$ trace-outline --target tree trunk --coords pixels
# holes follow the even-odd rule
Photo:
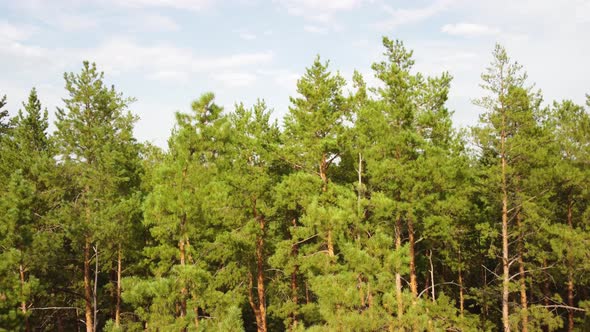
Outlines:
[[[416,272],[416,266],[415,245],[414,224],[412,216],[409,216],[407,224],[408,226],[409,250],[410,260],[410,289],[412,294],[414,298],[417,298],[418,292],[418,288]]]
[[[97,291],[98,279],[99,261],[99,257],[98,244],[94,247],[95,255],[95,262],[94,277],[93,298],[93,311],[94,325],[93,327],[96,332],[97,326],[97,315],[98,311],[97,304]]]
[[[528,332],[528,303],[526,289],[526,279],[523,254],[524,256],[524,241],[523,236],[524,232],[522,228],[522,223],[520,209],[516,213],[516,217],[517,227],[519,232],[518,237],[518,253],[519,275],[520,296],[522,315],[522,332]]]
[[[90,241],[88,237],[85,238],[84,255],[84,272],[83,280],[84,286],[85,308],[85,314],[86,332],[93,332],[93,320],[92,305],[91,301],[92,297],[92,293],[90,279]]]
[[[509,283],[510,279],[509,270],[509,262],[508,215],[508,203],[507,180],[507,167],[505,141],[506,141],[505,122],[505,114],[502,114],[501,148],[501,180],[502,202],[502,264],[503,268],[502,283],[502,319],[504,330],[506,332],[510,332],[509,309]]]
[[[258,214],[256,207],[256,202],[255,200],[253,210],[255,219],[258,221],[261,232],[257,237],[256,242],[257,279],[257,304],[252,300],[250,303],[256,316],[257,326],[257,332],[267,332],[265,291],[264,278],[264,245],[265,223],[264,216]]]
[[[363,197],[362,178],[362,156],[360,152],[358,155],[358,192],[357,209],[357,213],[360,218],[361,215],[361,202]]]
[[[550,304],[550,277],[546,276],[543,285],[543,303],[547,308]],[[549,326],[543,324],[542,328],[543,332],[549,332]],[[545,257],[543,260],[543,270],[547,269],[547,261]]]
[[[295,308],[291,314],[291,326],[290,330],[295,330],[297,326],[297,315],[298,299],[297,276],[298,270],[298,266],[299,265],[295,264],[293,272],[291,274],[291,297],[294,304],[294,308]],[[298,245],[296,242],[292,247],[292,251],[291,256],[292,254],[293,259],[296,259],[298,254]],[[297,228],[297,222],[296,218],[292,218],[292,224],[293,228]]]
[[[397,310],[397,314],[400,320],[403,315],[403,309],[402,288],[402,284],[401,275],[397,269],[396,270],[395,276],[396,284]],[[401,220],[399,214],[396,218],[395,233],[395,247],[397,251],[401,250]]]
[[[357,287],[359,294],[360,303],[361,307],[361,310],[364,310],[366,305],[365,296],[364,297],[363,287],[363,283],[362,274],[359,274],[357,277]]]
[[[464,295],[463,284],[462,269],[462,265],[461,250],[459,247],[458,254],[459,263],[458,272],[459,293],[460,307],[460,316],[463,317],[464,313]]]
[[[569,307],[574,307],[574,264],[571,249],[568,249],[567,261],[568,267],[567,295]],[[567,215],[567,220],[570,231],[573,231],[573,202],[570,197],[568,204]],[[574,312],[572,309],[568,309],[568,324],[567,331],[569,332],[573,331],[574,327]]]
[[[429,250],[429,255],[428,255],[430,266],[430,271],[431,287],[432,301],[434,302],[436,301],[435,290],[434,270],[432,259],[432,250]]]
[[[25,284],[25,269],[23,264],[21,260],[21,262],[19,265],[20,288],[21,302],[20,308],[24,318],[25,328],[26,332],[30,331],[29,322],[27,314],[27,308],[25,296],[24,292]]]
[[[117,278],[116,299],[115,322],[115,327],[120,327],[121,297],[121,282],[122,260],[122,253],[121,246],[119,243],[118,247],[117,264]]]
[[[254,283],[253,279],[255,279],[250,271],[248,274],[249,279],[248,292],[248,297],[249,303],[251,307],[254,312],[257,326],[257,331],[261,331],[260,329],[263,325],[261,318],[260,312],[259,311],[259,307],[255,302],[253,293]]]
[[[186,317],[187,300],[188,291],[186,285],[186,283],[183,279],[182,283],[183,283],[181,290],[180,314],[180,317]],[[184,235],[183,236],[179,242],[180,261],[180,265],[183,267],[185,266],[186,260],[185,258],[186,254]]]
[[[322,181],[322,192],[326,192],[328,184],[327,171],[329,165],[326,158],[327,158],[325,153],[323,153],[322,158],[319,165],[319,174]],[[328,224],[329,228],[327,234],[327,248],[329,257],[335,257],[333,239],[331,226]]]

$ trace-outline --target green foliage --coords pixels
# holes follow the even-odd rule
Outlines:
[[[56,110],[56,131],[49,136],[48,114],[34,88],[16,115],[9,119],[5,96],[0,99],[0,330],[77,330],[93,320],[89,330],[124,331],[491,331],[502,329],[502,291],[508,290],[508,323],[515,330],[550,331],[587,328],[589,274],[590,180],[590,95],[586,107],[567,100],[543,107],[541,93],[533,91],[521,66],[498,44],[492,52],[492,62],[482,75],[483,96],[474,102],[483,108],[480,123],[469,132],[455,130],[446,104],[453,80],[448,72],[430,78],[416,71],[413,53],[399,40],[383,38],[384,56],[371,67],[378,82],[373,87],[355,70],[350,83],[317,56],[296,84],[297,92],[280,127],[264,100],[249,106],[239,103],[229,112],[216,103],[214,93],[205,93],[192,102],[190,112],[176,112],[176,123],[165,149],[137,142],[133,136],[134,117],[129,108],[133,101],[107,84],[95,65],[84,61],[81,73],[65,73],[65,108]],[[503,271],[504,239],[508,245],[508,273]],[[504,213],[507,232],[502,231]]]

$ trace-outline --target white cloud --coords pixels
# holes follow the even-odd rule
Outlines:
[[[240,38],[244,40],[254,40],[258,37],[255,34],[243,31],[242,30],[239,34]]]
[[[16,25],[6,22],[0,22],[0,39],[6,39],[14,41],[20,41],[28,39],[38,30],[32,26],[22,25]]]
[[[447,24],[442,27],[441,31],[448,34],[458,36],[463,36],[470,37],[490,35],[496,35],[500,33],[500,29],[480,24],[466,23],[458,23],[456,24]]]
[[[249,86],[253,84],[257,80],[257,76],[253,74],[249,73],[241,72],[223,72],[219,73],[214,73],[210,75],[211,78],[222,83],[224,86],[232,88],[233,87],[240,87]]]
[[[359,7],[364,0],[278,0],[282,5],[286,7],[290,14],[301,16],[313,16],[313,13],[322,13],[326,14],[341,11],[350,10]]]
[[[320,26],[314,25],[305,25],[304,28],[305,31],[312,33],[319,33],[324,34],[328,32],[328,28]]]
[[[306,25],[305,31],[316,33],[320,30],[324,31],[333,30],[341,30],[341,26],[336,23],[335,15],[339,12],[349,11],[360,7],[367,0],[277,0],[287,11],[290,15],[303,17],[306,21],[313,22],[313,26]]]
[[[148,45],[141,45],[133,41],[122,39],[116,39],[107,42],[96,48],[83,50],[78,53],[78,58],[87,58],[97,63],[111,73],[118,73],[132,71],[142,71],[151,79],[178,79],[194,73],[206,72],[259,64],[272,62],[274,55],[271,51],[248,53],[240,53],[218,56],[202,56],[195,54],[192,50],[164,44]]]
[[[393,8],[390,6],[386,5],[382,8],[389,14],[389,18],[376,24],[377,27],[382,29],[389,30],[398,26],[408,24],[419,22],[435,16],[446,10],[456,2],[455,0],[435,0],[430,5],[416,8]]]
[[[138,16],[136,20],[132,23],[134,26],[138,26],[142,28],[142,30],[155,31],[180,31],[180,26],[172,19],[170,17],[158,14],[151,13],[139,16]]]
[[[212,0],[112,0],[112,4],[136,8],[171,8],[184,10],[199,11],[205,8],[211,4]]]

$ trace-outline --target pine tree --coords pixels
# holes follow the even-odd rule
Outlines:
[[[74,250],[81,250],[83,266],[83,285],[86,331],[94,331],[99,325],[98,318],[98,276],[100,272],[99,256],[105,233],[104,227],[108,225],[108,213],[110,197],[117,197],[116,189],[128,180],[126,174],[121,174],[120,161],[126,158],[125,152],[129,145],[133,145],[132,130],[136,119],[128,110],[128,106],[132,99],[125,98],[112,87],[107,87],[103,82],[104,74],[98,71],[95,65],[84,61],[81,74],[68,73],[64,75],[68,97],[64,99],[65,109],[58,109],[55,135],[60,161],[64,166],[70,181],[69,191],[74,194],[72,200],[67,203],[66,208],[70,217],[68,231]],[[91,273],[92,251],[94,251],[94,279]]]
[[[554,173],[551,203],[555,204],[553,217],[556,222],[546,231],[553,236],[549,241],[559,266],[557,278],[564,279],[566,291],[564,295],[567,312],[567,331],[573,331],[575,324],[575,316],[577,305],[575,298],[576,288],[585,286],[588,282],[581,277],[589,267],[585,258],[586,248],[582,245],[587,237],[587,225],[585,219],[589,212],[588,205],[590,198],[587,184],[590,179],[586,164],[590,158],[586,147],[590,141],[590,116],[584,108],[569,101],[564,101],[560,103],[555,102],[549,113],[549,125],[553,131],[555,148],[552,152],[556,160]],[[559,291],[564,286],[557,284],[556,287]]]
[[[239,233],[239,238],[243,241],[242,246],[249,249],[247,254],[234,256],[239,264],[247,263],[247,298],[256,320],[257,331],[264,332],[269,330],[268,317],[267,285],[270,279],[267,275],[268,263],[268,254],[272,247],[274,240],[272,236],[272,232],[276,218],[273,207],[273,190],[279,180],[281,167],[277,157],[277,152],[280,134],[277,124],[270,123],[270,114],[264,102],[260,101],[250,109],[246,109],[242,104],[237,105],[235,112],[230,117],[232,124],[231,147],[232,165],[224,177],[232,190],[230,196],[232,200],[232,206],[236,207],[236,214],[243,226],[243,231]]]
[[[137,308],[136,313],[148,327],[158,329],[193,330],[216,329],[241,329],[242,324],[240,308],[242,298],[237,276],[241,273],[236,263],[230,260],[234,243],[230,232],[238,227],[238,221],[225,205],[228,200],[229,187],[218,178],[219,171],[227,168],[227,146],[229,131],[229,122],[219,106],[214,103],[214,95],[208,92],[192,103],[192,114],[177,113],[177,126],[169,142],[169,151],[160,164],[155,167],[150,177],[153,182],[151,191],[144,204],[144,223],[153,238],[152,244],[145,248],[145,253],[150,262],[150,275],[146,278],[128,278],[124,283],[123,299]]]
[[[12,272],[18,275],[18,295],[12,299],[19,299],[19,314],[22,322],[21,329],[30,330],[32,325],[30,308],[34,305],[42,305],[47,299],[43,297],[43,289],[49,286],[42,282],[52,251],[44,252],[44,250],[56,248],[60,241],[51,242],[57,239],[47,227],[49,210],[54,201],[50,191],[50,182],[54,169],[53,151],[47,133],[48,123],[46,110],[43,111],[35,89],[32,89],[27,103],[23,103],[24,111],[20,109],[16,117],[12,119],[12,137],[3,143],[5,158],[10,156],[10,166],[13,170],[11,174],[7,174],[9,182],[0,199],[2,218],[1,225],[6,228],[3,233],[3,247],[9,249],[3,252],[5,262],[14,262],[6,265],[8,276]],[[41,320],[42,312],[35,314],[37,323]],[[7,281],[12,279],[7,276]]]
[[[540,123],[540,94],[531,92],[531,88],[526,86],[526,75],[519,64],[511,61],[502,47],[497,44],[493,54],[493,62],[482,76],[482,87],[490,94],[476,101],[476,104],[484,108],[485,112],[480,119],[482,126],[475,130],[476,139],[488,163],[485,184],[491,196],[491,204],[499,204],[500,214],[492,213],[493,216],[499,216],[501,220],[502,288],[502,326],[506,332],[517,326],[525,332],[531,325],[529,321],[530,312],[529,303],[530,292],[527,285],[527,250],[525,245],[532,228],[538,227],[545,222],[539,215],[541,207],[538,203],[544,194],[544,190],[535,185],[533,176],[536,171],[551,166],[546,163],[547,157],[548,135],[544,132]],[[510,317],[510,304],[511,282],[515,277],[518,281],[519,299],[520,307],[513,322]],[[512,273],[511,268],[513,262],[517,264],[518,272]]]
[[[343,188],[333,181],[330,174],[335,169],[344,151],[343,133],[349,112],[348,100],[343,96],[344,79],[338,74],[332,74],[328,69],[328,63],[323,63],[318,56],[297,84],[298,98],[291,98],[292,105],[285,118],[284,147],[282,158],[294,168],[294,172],[286,177],[278,188],[278,208],[282,209],[292,237],[282,243],[275,258],[284,260],[279,265],[289,266],[291,281],[291,306],[287,323],[291,330],[298,328],[298,320],[301,312],[308,324],[318,321],[318,306],[314,299],[314,288],[320,289],[325,285],[326,279],[335,274],[338,269],[337,265],[338,241],[344,241],[342,234],[350,220],[339,211],[342,204],[346,204],[347,189]],[[305,305],[298,303],[301,297],[305,297]]]

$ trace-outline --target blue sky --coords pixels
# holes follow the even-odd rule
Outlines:
[[[274,111],[274,117],[280,119],[289,107],[289,96],[294,94],[297,79],[318,53],[349,81],[355,69],[361,72],[369,83],[373,82],[370,64],[381,59],[381,36],[400,39],[415,52],[416,70],[433,76],[448,70],[454,78],[449,103],[457,127],[475,124],[480,110],[469,102],[483,93],[478,87],[480,74],[490,60],[490,54],[496,42],[503,44],[511,56],[525,66],[531,82],[543,91],[547,103],[557,99],[571,99],[582,104],[590,90],[590,0],[504,0],[490,1],[446,0],[391,1],[379,0],[229,0],[0,0],[0,93],[8,96],[8,109],[14,115],[32,87],[36,87],[43,102],[52,114],[65,95],[63,72],[80,70],[82,60],[94,61],[105,74],[107,83],[114,84],[119,91],[138,100],[130,109],[142,119],[136,124],[136,137],[164,147],[174,123],[174,111],[188,111],[191,101],[205,91],[214,91],[218,102],[231,111],[236,101],[249,105],[261,97]]]

